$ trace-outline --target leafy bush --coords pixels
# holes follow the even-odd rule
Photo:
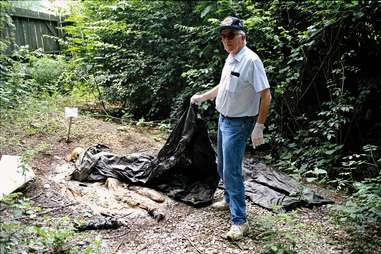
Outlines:
[[[2,86],[0,86],[0,103],[2,106],[0,110],[6,110],[12,108],[17,108],[19,104],[35,98],[45,98],[59,94],[70,94],[73,90],[76,84],[80,83],[88,91],[87,82],[82,81],[81,77],[70,62],[66,61],[62,56],[53,56],[44,54],[39,50],[30,52],[27,47],[21,47],[11,52],[11,55],[7,56],[7,68],[2,81]]]
[[[354,222],[360,224],[365,222],[370,223],[376,222],[380,224],[381,220],[381,174],[375,178],[371,179],[367,179],[363,181],[354,183],[353,186],[355,190],[353,194],[348,201],[341,205],[332,206],[332,210],[340,222],[348,222],[346,221]]]
[[[12,55],[15,59],[10,58],[12,57],[7,57],[7,65],[6,72],[2,81],[2,86],[0,86],[0,102],[3,109],[11,107],[15,107],[18,103],[22,102],[30,96],[34,96],[35,88],[37,86],[35,81],[30,78],[30,74],[28,66],[24,61],[28,59],[28,52],[26,48],[22,47],[17,52],[15,51]]]
[[[347,202],[341,205],[336,205],[332,206],[332,210],[338,219],[342,222],[350,221],[360,224],[364,223],[381,222],[381,158],[377,157],[377,147],[369,145],[363,147],[363,153],[350,155],[343,158],[342,163],[343,167],[340,173],[340,178],[335,180],[339,188],[347,187],[353,193]],[[356,180],[366,178],[361,181]]]
[[[68,67],[67,63],[62,56],[56,56],[43,55],[42,57],[36,58],[31,59],[31,65],[30,69],[31,77],[36,81],[38,85],[38,89],[40,93],[46,92],[51,95],[52,94],[58,92],[62,94],[69,91],[68,87],[62,87],[58,86],[58,82],[63,74],[67,71]]]
[[[168,116],[170,111],[171,101],[184,87],[180,79],[182,67],[186,60],[186,49],[182,43],[178,43],[178,33],[172,29],[175,24],[183,22],[187,12],[191,11],[192,2],[147,2],[135,1],[119,2],[90,1],[83,3],[84,11],[79,15],[74,15],[67,20],[74,24],[64,28],[70,36],[67,43],[67,53],[78,55],[81,62],[85,65],[91,65],[90,74],[97,78],[95,80],[101,88],[102,97],[115,104],[120,105],[120,112],[127,111],[138,119],[143,117],[148,120],[164,118]]]
[[[359,149],[358,143],[351,141],[361,137],[360,145],[371,143],[369,138],[359,136],[353,123],[359,123],[368,102],[381,92],[373,82],[360,82],[378,75],[371,66],[367,66],[366,44],[370,46],[374,55],[379,55],[379,34],[374,24],[377,11],[373,3],[333,1],[282,2],[278,1],[234,3],[224,0],[213,2],[143,2],[139,1],[121,2],[109,2],[97,1],[85,2],[81,13],[68,18],[72,25],[65,27],[68,34],[67,52],[76,56],[82,64],[92,66],[90,72],[102,88],[103,98],[120,106],[120,115],[127,112],[137,119],[144,118],[148,120],[175,117],[189,104],[189,98],[192,94],[209,89],[218,83],[223,62],[226,55],[219,41],[217,29],[220,20],[228,15],[237,15],[243,18],[248,36],[248,46],[254,49],[263,60],[272,86],[274,100],[268,125],[272,125],[272,135],[292,140],[299,131],[315,130],[317,136],[331,144],[344,145],[345,149]],[[216,119],[214,104],[210,103],[200,109],[207,119]],[[366,91],[374,97],[356,96]],[[378,117],[371,113],[372,122]],[[352,41],[362,41],[358,45]]]

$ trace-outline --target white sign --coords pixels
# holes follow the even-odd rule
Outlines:
[[[72,118],[78,117],[78,108],[74,107],[65,107],[65,117],[67,118],[74,117]]]

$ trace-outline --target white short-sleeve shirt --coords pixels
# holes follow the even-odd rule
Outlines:
[[[268,81],[263,64],[258,55],[248,48],[244,47],[234,56],[229,55],[226,60],[221,76],[216,102],[216,110],[225,116],[232,117],[255,116],[258,114],[260,99],[259,91],[260,92],[270,87]]]

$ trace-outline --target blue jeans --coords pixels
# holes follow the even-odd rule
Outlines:
[[[224,184],[224,194],[225,200],[229,205],[232,224],[240,225],[246,222],[246,214],[245,193],[242,170],[242,164],[245,150],[246,142],[254,127],[255,121],[255,117],[237,118],[231,119],[220,115],[218,125],[217,144],[218,168],[218,172]]]

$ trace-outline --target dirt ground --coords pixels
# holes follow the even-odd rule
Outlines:
[[[248,202],[248,220],[251,227],[249,235],[237,243],[231,243],[224,239],[223,235],[229,228],[229,212],[215,211],[209,207],[199,208],[194,208],[166,197],[160,207],[164,212],[164,219],[157,221],[144,210],[139,208],[129,208],[124,204],[114,205],[121,201],[110,199],[116,193],[110,193],[101,200],[103,193],[108,191],[101,183],[85,184],[75,183],[70,187],[65,177],[74,169],[73,164],[65,160],[66,155],[74,148],[79,146],[84,147],[97,144],[103,144],[109,146],[114,153],[122,154],[141,153],[156,154],[164,143],[167,135],[154,128],[132,126],[122,126],[118,124],[84,116],[75,121],[72,127],[71,142],[67,143],[65,133],[61,131],[54,135],[26,138],[23,144],[31,144],[42,138],[46,139],[52,146],[33,160],[32,167],[37,176],[36,180],[28,185],[26,189],[26,196],[31,197],[36,206],[49,207],[60,207],[50,214],[54,217],[68,216],[72,219],[90,220],[96,218],[119,216],[123,218],[124,224],[117,229],[97,230],[87,231],[85,238],[93,239],[97,237],[102,239],[102,253],[239,253],[260,253],[270,244],[276,245],[274,241],[293,241],[296,253],[355,253],[350,243],[350,235],[332,221],[327,206],[310,209],[304,208],[285,215],[277,215]],[[330,189],[324,189],[318,186],[308,186],[323,196],[342,203],[343,198]],[[91,188],[104,190],[99,194],[95,191],[86,196],[82,194]],[[218,189],[214,198],[219,200],[222,196],[222,190]],[[76,193],[80,193],[81,198],[76,198]],[[66,194],[69,187],[72,194]]]

